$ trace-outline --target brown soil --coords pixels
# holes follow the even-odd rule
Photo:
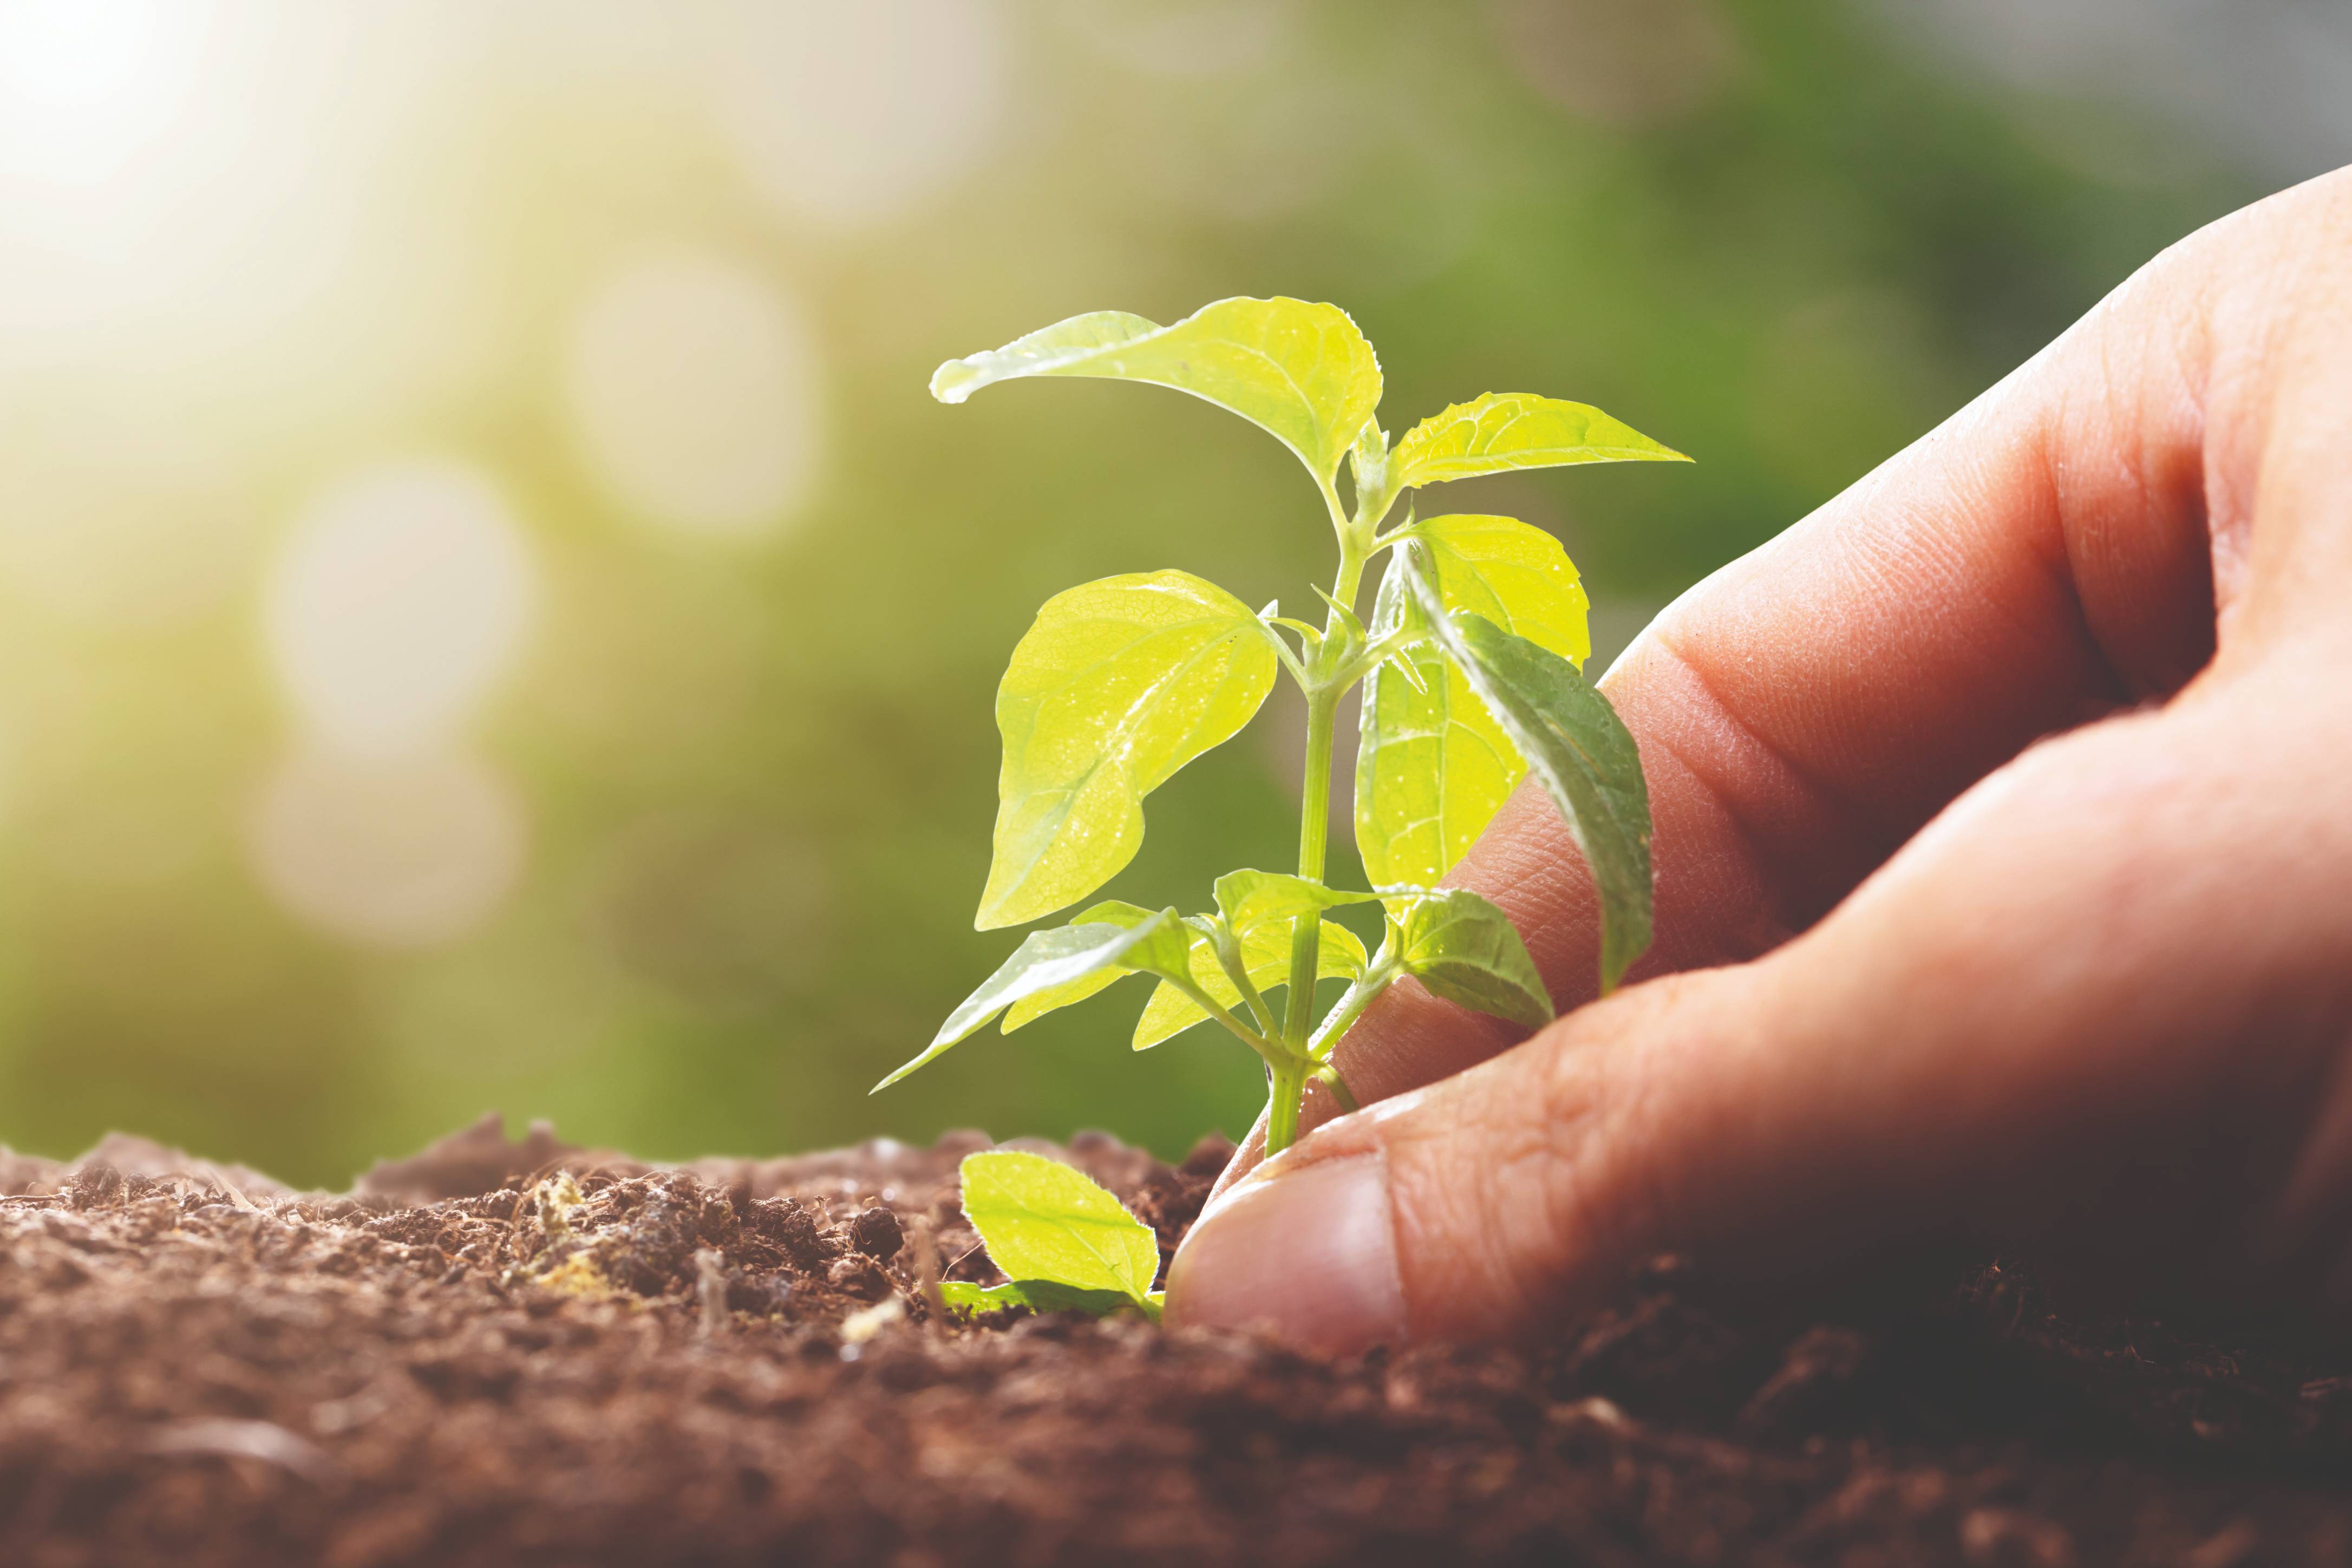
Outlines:
[[[2352,1345],[2103,1314],[2063,1317],[2012,1267],[1878,1282],[1806,1307],[1742,1302],[1664,1261],[1538,1354],[1431,1350],[1333,1365],[1239,1338],[1052,1317],[953,1326],[926,1309],[924,1274],[992,1279],[955,1203],[954,1161],[982,1139],[666,1171],[566,1149],[543,1129],[513,1145],[488,1123],[328,1198],[118,1138],[71,1167],[0,1154],[0,1546],[7,1565],[543,1564],[1583,1562],[2028,1564],[2347,1563],[2352,1550]],[[1171,1169],[1105,1138],[1079,1138],[1070,1152],[1174,1242],[1195,1214],[1224,1146]]]

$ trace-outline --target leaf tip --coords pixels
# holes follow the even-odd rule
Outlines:
[[[929,383],[929,393],[940,403],[958,405],[967,400],[979,380],[978,373],[969,360],[958,358],[945,362],[936,369]]]

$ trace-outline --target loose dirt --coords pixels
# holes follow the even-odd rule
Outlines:
[[[0,1563],[29,1568],[465,1564],[1450,1563],[2193,1564],[2352,1562],[2352,1343],[2109,1312],[2065,1311],[2014,1265],[1878,1279],[1806,1303],[1745,1300],[1664,1259],[1532,1353],[1430,1350],[1332,1364],[1239,1337],[1010,1313],[976,1326],[941,1321],[926,1303],[928,1278],[994,1279],[956,1204],[954,1164],[984,1138],[666,1170],[565,1147],[543,1128],[512,1143],[489,1121],[328,1197],[118,1137],[70,1166],[0,1153]],[[1175,1244],[1195,1215],[1227,1147],[1212,1142],[1173,1169],[1106,1138],[1081,1136],[1067,1152]]]

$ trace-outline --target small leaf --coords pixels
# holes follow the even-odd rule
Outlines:
[[[1000,349],[947,362],[933,374],[930,392],[942,403],[961,403],[980,388],[1006,379],[1044,375],[1122,379],[1170,386],[1229,409],[1273,434],[1293,450],[1319,479],[1328,483],[1379,403],[1382,377],[1372,348],[1345,312],[1334,306],[1294,300],[1234,298],[1215,302],[1168,328],[1123,312],[1097,312],[1076,317],[1029,334]]]
[[[1139,1310],[1153,1321],[1160,1321],[1162,1292],[1152,1292],[1139,1302],[1118,1290],[1079,1290],[1047,1280],[1024,1280],[985,1288],[967,1281],[941,1281],[939,1288],[942,1306],[969,1317],[1023,1306],[1035,1311],[1074,1310],[1098,1317],[1122,1310]]]
[[[1590,405],[1524,394],[1491,394],[1449,407],[1404,433],[1389,459],[1400,488],[1417,487],[1515,469],[1624,460],[1690,460]]]
[[[1142,799],[1186,763],[1236,733],[1255,712],[1272,686],[1279,664],[1255,616],[1235,597],[1197,577],[1173,570],[1112,577],[1066,591],[1050,599],[1016,647],[999,689],[995,711],[1003,743],[993,858],[976,923],[981,930],[1024,923],[1075,902],[1101,886],[1131,860],[1143,837]]]
[[[998,1150],[966,1156],[961,1166],[963,1209],[983,1241],[991,1259],[1035,1305],[1038,1282],[1075,1292],[1111,1292],[1139,1307],[1148,1300],[1160,1262],[1155,1231],[1129,1214],[1117,1197],[1072,1167],[1033,1153]]]
[[[1010,1005],[1107,969],[1181,973],[1187,959],[1185,932],[1171,910],[1131,924],[1100,921],[1031,933],[1005,963],[950,1016],[928,1048],[877,1083],[873,1093],[890,1086],[945,1052]]]
[[[1008,1008],[1001,1024],[1001,1032],[1008,1035],[1044,1014],[1084,1001],[1139,970],[1121,964],[1086,974],[1062,984],[1024,997]],[[1109,923],[1133,928],[1157,913],[1120,900],[1109,900],[1094,906],[1069,920],[1068,924]]]
[[[1367,500],[1384,490],[1387,483],[1389,465],[1387,435],[1380,427],[1376,419],[1366,418],[1349,451],[1350,473],[1360,510]]]
[[[1529,763],[1571,830],[1593,879],[1601,908],[1601,990],[1606,994],[1650,943],[1652,915],[1651,824],[1645,782],[1635,742],[1603,695],[1585,682],[1570,661],[1474,614],[1446,615],[1423,574],[1408,564],[1410,584],[1433,635]]]
[[[1267,928],[1277,928],[1286,942],[1297,920],[1332,908],[1377,901],[1380,894],[1331,889],[1320,883],[1287,874],[1244,869],[1223,874],[1213,885],[1214,900],[1233,930],[1244,938]]]
[[[1027,1300],[1017,1282],[984,1287],[973,1282],[942,1280],[937,1287],[941,1304],[950,1310],[969,1316],[1029,1305]]]
[[[1209,1016],[1190,995],[1175,985],[1163,982],[1152,994],[1136,1026],[1131,1048],[1144,1050],[1207,1020]],[[1244,972],[1262,994],[1287,987],[1292,934],[1286,922],[1278,926],[1264,925],[1237,936]],[[1318,937],[1318,978],[1358,978],[1369,961],[1360,940],[1349,929],[1325,921]],[[1243,1000],[1204,936],[1192,948],[1191,973],[1195,983],[1229,1011],[1239,1010]]]
[[[1402,900],[1402,940],[1397,952],[1403,968],[1435,995],[1534,1029],[1552,1021],[1554,1011],[1545,986],[1516,929],[1499,909],[1476,893],[1464,889],[1418,892]]]

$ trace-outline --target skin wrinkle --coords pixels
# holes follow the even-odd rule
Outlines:
[[[1751,755],[1733,762],[1730,748],[1721,748],[1706,760],[1721,771],[1713,773],[1669,736],[1653,731],[1716,807],[1748,858],[1750,885],[1768,889],[1777,885],[1790,897],[1799,892],[1799,881],[1773,863],[1785,858],[1768,851],[1768,841],[1798,837],[1784,826],[1769,835],[1759,817],[1810,819],[1812,824],[1867,822],[1868,844],[1899,844],[1901,834],[1888,832],[1856,804],[1806,770],[1785,745],[1778,744],[1722,696],[1704,668],[1674,646],[1672,628],[1662,628],[1653,639],[1659,651],[1690,679],[1716,723],[1695,726],[1711,736],[1726,733],[1745,743]],[[1778,908],[1772,912],[1777,924],[1798,931],[1818,920],[1843,891],[1842,888],[1819,908]],[[1755,783],[1752,793],[1733,788],[1730,780],[1734,774]],[[1810,835],[1816,845],[1832,836],[1817,830]],[[1769,765],[1774,776],[1765,778],[1758,759]],[[1783,870],[1777,878],[1767,870]]]
[[[2039,434],[2051,503],[2088,642],[2107,669],[2119,700],[2168,696],[2194,675],[2210,655],[2195,637],[2166,638],[2165,628],[2182,620],[2210,622],[2197,601],[2210,602],[2210,553],[2197,488],[2197,447],[2168,421],[2153,418],[2147,394],[2151,349],[2144,335],[2133,335],[2135,368],[2118,364],[2116,349],[2143,311],[2137,309],[2105,318],[2099,336],[2100,424],[2077,416],[2071,390],[2063,394],[2057,415]],[[2107,456],[2106,477],[2086,486],[2074,482],[2062,452],[2087,449]],[[2192,539],[2207,581],[2203,592],[2178,570],[2173,554],[2188,555]],[[2181,373],[2177,337],[2164,333],[2176,373]],[[2189,645],[2172,652],[2160,651],[2166,640]],[[2201,429],[2201,409],[2192,408],[2189,423]]]
[[[1547,1295],[1556,1303],[1580,1263],[1603,1258],[1625,1261],[1631,1237],[1655,1233],[1664,1199],[1654,1182],[1638,1182],[1642,1170],[1607,1156],[1637,1134],[1627,1130],[1642,1123],[1656,1093],[1651,1075],[1624,1069],[1624,1051],[1607,1063],[1597,1053],[1570,1049],[1551,1051],[1539,1064],[1537,1091],[1545,1110],[1543,1125],[1560,1130],[1549,1144],[1553,1165],[1566,1168],[1542,1194],[1546,1232],[1539,1255],[1557,1261],[1544,1283]],[[1498,1080],[1497,1092],[1508,1096],[1513,1086]],[[1663,1174],[1663,1166],[1652,1165],[1647,1172],[1654,1178]],[[1675,990],[1668,985],[1657,994],[1671,999]]]

